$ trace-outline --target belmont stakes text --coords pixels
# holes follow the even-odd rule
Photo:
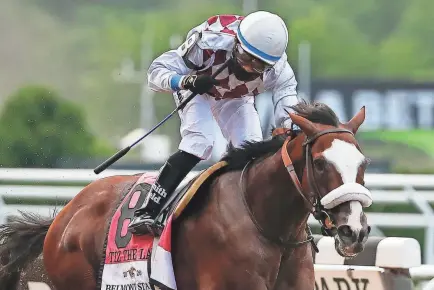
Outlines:
[[[141,283],[134,284],[116,285],[106,285],[106,290],[152,290],[152,289],[148,283],[139,282]]]

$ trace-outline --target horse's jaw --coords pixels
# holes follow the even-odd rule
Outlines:
[[[352,258],[356,257],[359,253],[363,251],[364,247],[365,246],[361,243],[356,243],[349,246],[345,246],[343,241],[340,238],[338,234],[337,233],[334,237],[335,247],[336,252],[341,256],[345,258]]]

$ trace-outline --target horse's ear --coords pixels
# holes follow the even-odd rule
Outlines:
[[[314,123],[303,117],[292,113],[289,113],[291,119],[294,124],[298,125],[301,129],[306,135],[311,136],[317,133],[318,132],[318,128],[314,125]]]
[[[365,119],[365,106],[363,106],[359,111],[351,120],[344,124],[343,123],[344,127],[345,127],[350,130],[355,134],[360,126],[361,126]]]

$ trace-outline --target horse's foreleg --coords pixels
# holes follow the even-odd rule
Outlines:
[[[218,215],[221,211],[215,207],[218,203],[212,198],[212,204],[201,212],[201,218],[192,217],[184,219],[180,222],[178,221],[172,228],[175,239],[172,247],[174,267],[178,290],[268,290],[270,283],[270,277],[277,276],[277,266],[271,268],[263,257],[267,255],[267,260],[278,260],[278,250],[274,250],[275,254],[268,252],[264,254],[265,248],[263,240],[257,237],[256,230],[250,220],[242,217],[231,217],[227,210],[225,216]],[[241,211],[237,211],[240,215],[245,213]],[[229,229],[230,225],[237,229]],[[232,205],[236,203],[229,200]]]
[[[293,251],[289,258],[282,263],[279,272],[275,286],[272,290],[313,290],[315,286],[315,280],[312,253],[312,249],[309,243]]]

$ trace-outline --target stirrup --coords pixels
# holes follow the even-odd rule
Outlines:
[[[160,222],[155,219],[150,218],[152,217],[146,218],[142,216],[138,216],[140,217],[135,217],[131,222],[128,228],[133,235],[142,235],[151,234],[154,236],[160,236],[164,228],[164,225]]]
[[[142,217],[147,214],[149,210],[148,210],[147,206],[143,207],[142,207],[134,211],[133,218],[138,218]]]

